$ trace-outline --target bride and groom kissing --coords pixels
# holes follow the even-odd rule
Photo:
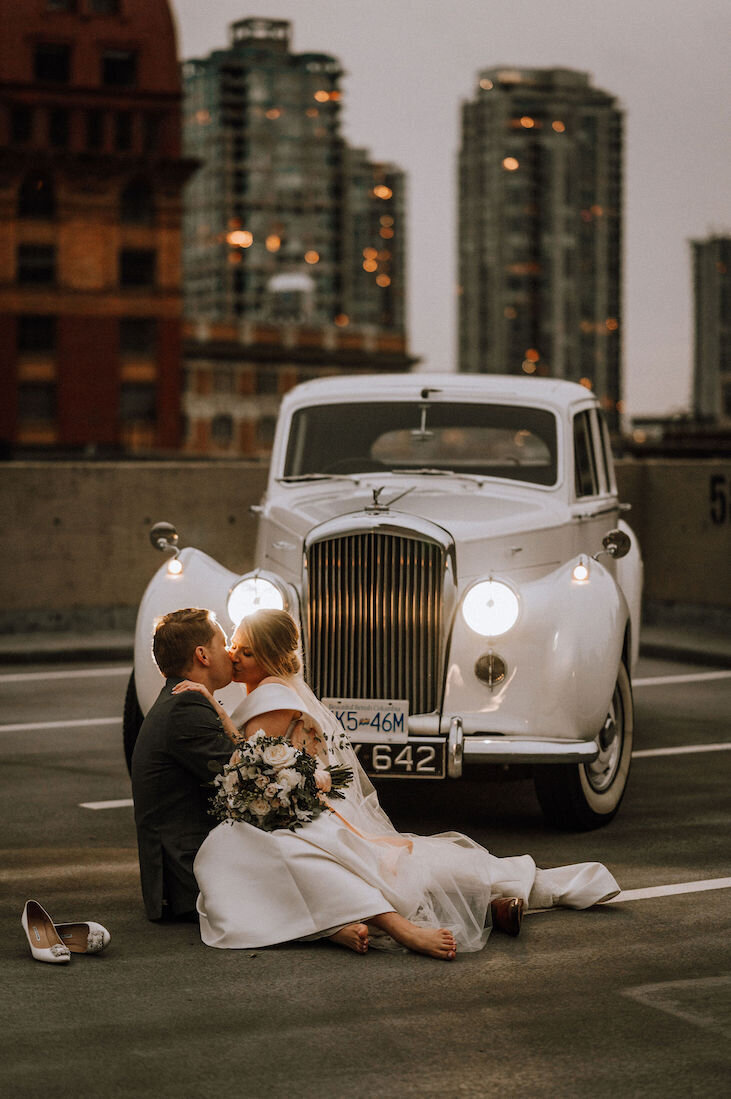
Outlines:
[[[202,942],[218,948],[260,948],[284,942],[325,938],[363,954],[370,946],[394,950],[406,949],[451,961],[457,952],[482,950],[492,927],[518,934],[524,907],[568,906],[581,909],[616,896],[619,886],[604,865],[592,862],[541,871],[529,855],[498,858],[468,837],[454,831],[428,837],[399,833],[379,804],[377,794],[333,716],[306,685],[300,669],[298,625],[285,611],[261,610],[241,620],[230,646],[214,616],[204,609],[188,608],[166,614],[156,625],[152,654],[166,681],[142,725],[132,758],[132,782],[143,898],[149,920],[199,920]],[[243,819],[216,823],[210,813],[212,771],[227,765],[241,740],[262,732],[316,758],[320,769],[336,766],[349,769],[353,776],[335,812],[323,793],[324,811],[299,827],[266,831]],[[229,717],[214,695],[233,679],[246,686],[246,697]]]

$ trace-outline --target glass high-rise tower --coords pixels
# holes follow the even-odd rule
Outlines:
[[[403,175],[395,166],[372,163],[364,151],[349,148],[340,134],[341,67],[336,58],[324,53],[292,53],[289,22],[252,17],[232,24],[230,47],[184,65],[184,137],[186,153],[201,160],[201,167],[186,191],[184,226],[185,309],[189,319],[219,321],[242,320],[317,326],[366,326],[399,331],[405,328]]]
[[[715,421],[731,421],[731,235],[711,235],[706,239],[692,241],[694,305],[694,351],[693,396],[694,412],[699,419]]]
[[[533,374],[559,377],[582,382],[597,393],[614,428],[618,426],[621,392],[622,280],[622,179],[623,117],[614,97],[592,86],[588,74],[571,70],[492,68],[480,73],[474,98],[463,105],[461,149],[459,155],[459,370],[466,372]]]

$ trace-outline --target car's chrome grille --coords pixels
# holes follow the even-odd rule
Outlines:
[[[322,541],[310,546],[307,557],[307,672],[311,687],[319,697],[380,698],[408,699],[411,713],[431,712],[438,708],[441,655],[444,549],[433,541],[412,539],[398,534],[368,531]]]

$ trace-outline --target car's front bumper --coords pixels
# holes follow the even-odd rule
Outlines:
[[[599,753],[599,744],[595,741],[532,739],[522,737],[491,734],[477,734],[465,735],[461,719],[455,716],[451,721],[447,742],[447,775],[456,779],[461,776],[465,765],[473,764],[518,763],[542,764],[559,763],[589,763],[596,759]]]

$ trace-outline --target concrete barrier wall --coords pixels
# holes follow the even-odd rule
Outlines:
[[[645,601],[655,604],[680,604],[728,611],[731,607],[731,462],[722,460],[647,459],[638,461],[625,460],[617,463],[617,479],[621,500],[631,503],[632,509],[626,518],[639,537],[645,563]]]
[[[35,629],[126,627],[134,624],[135,608],[150,578],[164,559],[147,538],[151,525],[163,519],[177,525],[181,546],[195,545],[236,572],[252,567],[255,548],[256,519],[249,512],[249,505],[259,501],[266,485],[267,466],[239,461],[196,461],[192,462],[53,462],[10,463],[0,467],[0,560],[5,564],[0,580],[0,629],[7,633]]]
[[[104,628],[133,625],[136,606],[147,583],[162,559],[147,540],[151,524],[162,519],[176,524],[182,545],[195,545],[235,571],[244,571],[254,565],[256,521],[248,507],[261,499],[268,470],[262,465],[240,461],[148,462],[44,462],[8,463],[0,466],[0,562],[0,629],[7,633],[31,629]],[[619,462],[617,472],[622,500],[633,504],[628,519],[640,538],[645,562],[646,598],[653,603],[694,605],[712,612],[731,609],[731,463],[719,461],[652,460]]]

